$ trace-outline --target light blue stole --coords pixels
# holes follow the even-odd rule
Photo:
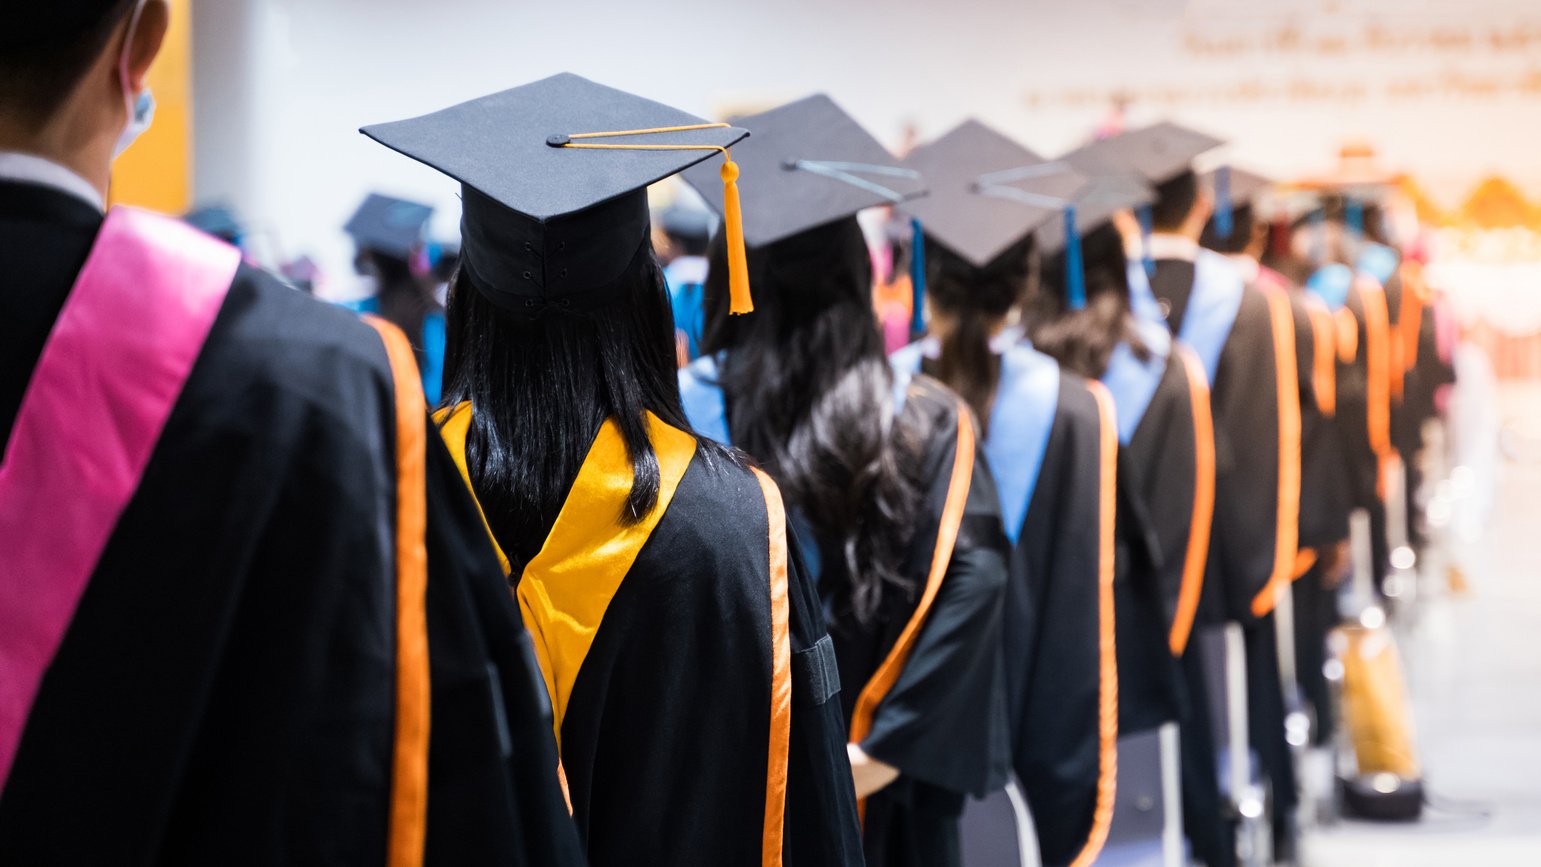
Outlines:
[[[1245,281],[1239,269],[1222,255],[1201,248],[1195,260],[1195,280],[1177,337],[1193,349],[1203,364],[1209,381],[1213,384],[1221,353],[1232,329],[1245,291]],[[1143,268],[1132,262],[1128,270],[1131,298],[1131,307],[1139,318],[1165,323],[1166,319]]]
[[[1114,348],[1107,368],[1100,381],[1110,392],[1114,404],[1120,445],[1129,445],[1161,382],[1172,348],[1172,337],[1167,328],[1159,323],[1135,317],[1137,331],[1151,358],[1141,362],[1128,343],[1122,342]]]
[[[1060,370],[1056,361],[1025,344],[1013,342],[1003,347],[998,343],[1001,365],[1001,375],[989,422],[989,432],[984,444],[984,452],[995,482],[1007,536],[1014,545],[1019,538],[1041,469],[1057,408],[1060,383]],[[923,359],[938,348],[933,338],[903,347],[889,357],[897,373],[912,376],[919,372]]]

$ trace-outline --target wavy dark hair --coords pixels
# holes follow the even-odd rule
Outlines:
[[[926,372],[938,378],[966,401],[986,433],[1000,376],[1000,359],[990,346],[992,331],[1022,300],[1036,268],[1037,259],[1031,235],[1006,250],[985,267],[976,267],[950,250],[928,238],[926,242],[927,294],[931,306],[954,321],[940,336],[941,356],[926,363]]]
[[[1035,348],[1057,360],[1064,368],[1093,380],[1105,375],[1114,348],[1121,342],[1128,343],[1142,360],[1148,358],[1148,351],[1138,334],[1129,301],[1128,262],[1122,237],[1112,223],[1104,223],[1081,239],[1087,298],[1086,307],[1079,311],[1069,309],[1066,290],[1066,258],[1063,251],[1045,257],[1023,307],[1022,323]]]
[[[913,533],[922,485],[908,474],[918,469],[923,432],[909,431],[894,423],[893,378],[871,304],[872,265],[858,221],[851,217],[823,225],[748,253],[756,308],[754,314],[729,318],[725,243],[721,237],[714,241],[705,295],[706,325],[703,347],[708,354],[727,350],[719,378],[729,406],[729,427],[735,444],[762,463],[810,523],[826,570],[820,581],[835,580],[859,619],[871,619],[888,587],[910,587],[902,572],[905,553]]]
[[[463,267],[453,277],[447,313],[444,407],[469,402],[475,407],[466,443],[467,467],[491,531],[512,563],[515,577],[542,547],[602,423],[611,418],[617,423],[632,463],[633,485],[618,520],[631,525],[657,506],[660,486],[659,464],[648,435],[645,414],[649,411],[671,426],[689,431],[679,398],[671,309],[662,274],[646,241],[621,278],[616,301],[590,311],[549,311],[536,318],[510,313],[490,302]],[[729,457],[725,451],[698,438],[698,455]]]

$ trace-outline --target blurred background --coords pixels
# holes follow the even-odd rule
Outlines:
[[[1541,480],[1541,16],[1538,0],[793,0],[754,4],[687,0],[551,2],[493,0],[176,0],[172,43],[151,78],[160,105],[154,127],[118,164],[112,198],[179,214],[201,206],[225,206],[240,216],[247,256],[274,269],[305,257],[316,267],[316,294],[342,300],[361,293],[344,222],[373,190],[435,205],[429,236],[452,247],[458,239],[456,184],[367,140],[356,131],[363,124],[411,116],[566,70],[714,118],[762,109],[815,92],[827,92],[896,152],[976,116],[1049,157],[1119,128],[1171,118],[1233,142],[1213,159],[1288,180],[1333,173],[1344,154],[1395,173],[1425,232],[1429,279],[1455,310],[1466,347],[1456,361],[1470,445],[1446,449],[1428,514],[1447,544],[1421,568],[1440,587],[1400,622],[1431,787],[1447,800],[1416,826],[1326,825],[1312,831],[1304,857],[1309,865],[1541,864],[1541,648],[1541,590],[1533,544],[1541,507],[1532,493]]]

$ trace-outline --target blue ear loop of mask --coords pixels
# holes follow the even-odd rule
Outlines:
[[[1234,220],[1231,196],[1231,179],[1229,166],[1221,166],[1216,170],[1214,180],[1215,211],[1214,216],[1216,235],[1223,240],[1230,240],[1234,230]]]
[[[138,0],[133,11],[125,34],[123,48],[120,54],[118,68],[128,120],[114,147],[113,156],[114,161],[147,130],[153,121],[156,103],[150,88],[146,87],[136,95],[129,91],[129,53],[146,0]]]
[[[1155,263],[1150,251],[1150,242],[1153,231],[1153,209],[1151,205],[1143,205],[1138,208],[1136,213],[1140,228],[1141,236],[1140,240],[1142,264],[1148,276],[1153,276],[1155,269]]]
[[[912,310],[911,333],[917,337],[925,333],[926,327],[924,307],[924,301],[926,277],[925,248],[924,234],[920,220],[912,217],[911,222],[912,236],[910,262],[910,273],[912,284]]]
[[[1076,209],[1072,204],[1064,208],[1063,215],[1065,236],[1066,280],[1067,302],[1071,310],[1083,310],[1087,302],[1085,277],[1081,242],[1078,231]]]

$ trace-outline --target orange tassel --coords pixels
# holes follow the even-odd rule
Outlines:
[[[747,259],[743,237],[740,199],[736,181],[739,175],[739,169],[725,150],[725,161],[720,171],[724,186],[724,222],[726,234],[730,293],[730,314],[736,315],[750,313],[754,310],[747,268]]]

